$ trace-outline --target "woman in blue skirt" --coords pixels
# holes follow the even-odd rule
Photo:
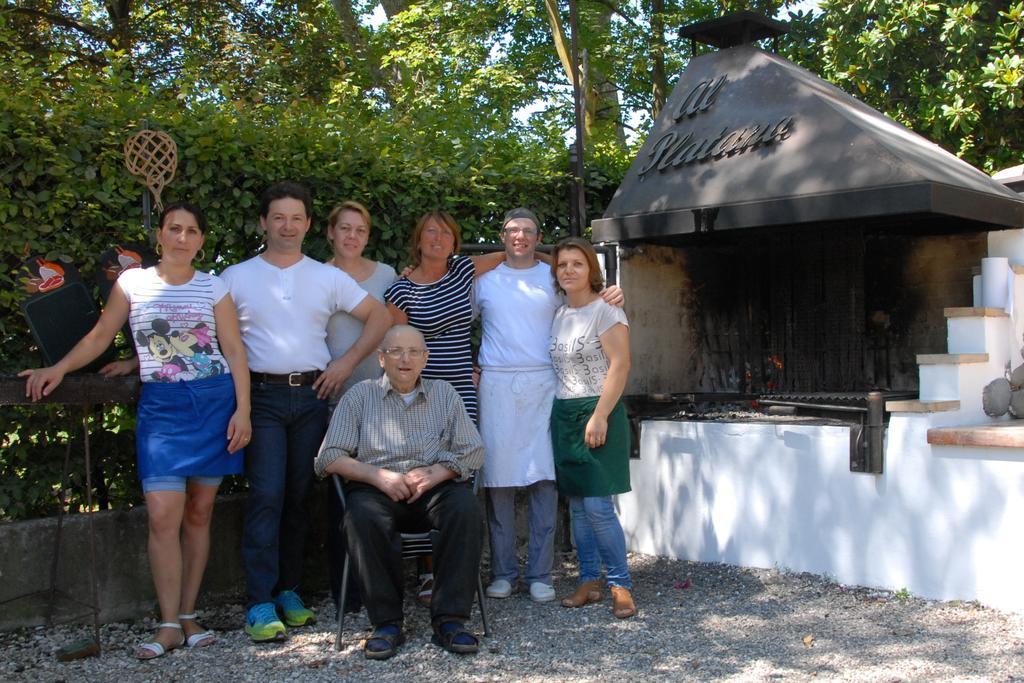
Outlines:
[[[164,209],[155,236],[160,261],[155,267],[130,269],[120,274],[98,323],[66,356],[53,366],[19,373],[27,378],[26,395],[35,400],[51,393],[68,373],[84,366],[103,353],[127,320],[130,324],[142,381],[136,432],[138,470],[147,506],[149,523],[148,553],[162,620],[154,639],[137,647],[136,657],[149,660],[181,646],[200,647],[214,643],[214,634],[196,623],[195,604],[209,554],[209,530],[217,488],[224,476],[243,472],[243,449],[251,435],[248,367],[235,307],[224,283],[218,277],[195,270],[193,262],[203,246],[207,224],[201,212],[189,203],[176,203]],[[125,362],[106,365],[100,373],[111,375],[125,373]]]

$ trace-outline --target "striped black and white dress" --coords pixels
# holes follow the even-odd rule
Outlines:
[[[417,284],[406,278],[400,278],[385,291],[385,301],[394,305],[407,315],[409,324],[423,333],[429,352],[428,362],[422,374],[424,378],[445,380],[452,384],[461,398],[471,419],[477,422],[477,394],[472,379],[472,360],[470,340],[470,328],[473,315],[471,297],[474,280],[474,265],[469,257],[454,255],[448,259],[448,272],[434,283]]]

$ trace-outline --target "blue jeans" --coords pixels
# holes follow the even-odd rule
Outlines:
[[[274,595],[283,590],[297,590],[301,582],[308,522],[305,500],[313,481],[313,462],[326,431],[327,401],[317,398],[313,388],[263,384],[253,384],[251,392],[252,437],[245,454],[245,472],[250,486],[242,542],[242,555],[249,606],[272,601]]]
[[[569,497],[572,532],[576,546],[579,565],[579,579],[581,583],[600,579],[602,564],[606,568],[607,583],[632,590],[632,584],[628,569],[624,534],[613,505],[611,496],[599,497]]]

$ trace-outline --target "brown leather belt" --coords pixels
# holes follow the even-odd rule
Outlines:
[[[251,380],[254,383],[261,383],[279,385],[284,385],[292,387],[300,387],[313,384],[323,372],[317,370],[302,372],[296,372],[285,374],[275,374],[255,372],[250,372]]]

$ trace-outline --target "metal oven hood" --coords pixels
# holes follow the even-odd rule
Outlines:
[[[692,58],[604,215],[593,223],[594,242],[660,239],[708,231],[818,223],[824,226],[852,220],[861,225],[894,222],[932,227],[954,225],[957,232],[1024,227],[1024,199],[984,173],[793,63],[750,45],[741,45]]]

